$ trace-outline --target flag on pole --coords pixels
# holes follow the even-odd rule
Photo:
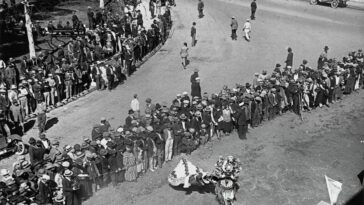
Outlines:
[[[342,188],[342,183],[341,183],[330,178],[325,175],[326,182],[330,199],[331,205],[335,205],[337,201],[339,193],[341,192]]]

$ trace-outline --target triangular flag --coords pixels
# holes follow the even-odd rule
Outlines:
[[[332,205],[336,204],[338,197],[338,196],[342,189],[342,183],[341,183],[330,178],[325,175],[326,182],[330,199],[331,205]]]

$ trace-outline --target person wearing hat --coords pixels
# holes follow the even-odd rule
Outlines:
[[[250,19],[246,19],[246,23],[245,21],[243,28],[243,32],[245,33],[245,36],[244,36],[247,41],[249,42],[250,40],[250,34],[252,29]]]
[[[199,15],[197,16],[200,18],[201,18],[205,15],[203,13],[204,7],[204,2],[201,0],[199,0],[198,3],[197,7]]]
[[[194,47],[196,44],[196,32],[197,34],[196,26],[196,22],[194,22],[192,23],[191,32],[191,39],[192,37],[191,47]]]
[[[38,183],[38,194],[36,198],[39,200],[40,204],[48,204],[52,203],[52,196],[53,198],[52,188],[49,182],[50,180],[50,176],[45,174],[43,174],[40,179]]]
[[[201,98],[201,94],[200,79],[199,77],[196,77],[194,82],[191,83],[191,94],[192,98],[198,97],[199,99]]]
[[[65,197],[65,204],[81,204],[81,200],[79,194],[79,188],[76,181],[74,175],[72,171],[68,169],[66,169],[63,174],[64,178],[62,180],[62,190]]]
[[[288,47],[287,51],[288,51],[287,57],[285,62],[286,64],[286,68],[289,66],[291,66],[292,68],[293,64],[293,55],[292,48]]]
[[[255,20],[255,13],[257,9],[257,7],[256,0],[253,0],[251,3],[251,17],[250,15],[251,20]]]
[[[243,140],[246,139],[246,135],[248,128],[248,120],[247,116],[246,111],[245,112],[246,107],[244,107],[245,102],[241,102],[240,104],[239,102],[239,106],[237,109],[233,114],[233,117],[236,119],[236,123],[238,135],[239,139]]]
[[[87,14],[89,25],[89,29],[92,30],[94,29],[95,24],[95,20],[94,13],[92,9],[92,7],[88,6]]]
[[[278,102],[276,91],[276,88],[271,88],[269,92],[268,93],[268,119],[270,120],[274,118],[276,114]]]
[[[10,85],[17,84],[16,79],[16,68],[14,63],[12,62],[10,63],[9,63],[4,72],[5,76],[5,79],[8,85]]]
[[[321,69],[322,69],[324,65],[324,63],[328,61],[328,53],[329,47],[327,46],[325,46],[323,51],[320,55],[318,59],[318,67],[316,68]]]
[[[234,16],[232,16],[231,24],[230,24],[232,32],[231,36],[232,40],[237,40],[237,36],[236,32],[238,28],[238,23]]]
[[[189,56],[188,51],[189,49],[186,42],[184,42],[182,47],[180,51],[180,55],[182,62],[183,69],[186,69],[186,67],[188,64],[188,54]]]
[[[151,98],[147,98],[145,102],[146,102],[145,109],[145,114],[149,114],[153,115],[155,113],[156,109],[156,107],[152,102]]]
[[[12,117],[15,127],[15,131],[18,133],[24,133],[24,120],[23,116],[24,116],[23,112],[24,112],[19,103],[18,100],[14,99],[10,107],[10,109]]]
[[[131,102],[130,107],[132,111],[133,109],[133,113],[134,111],[137,115],[138,117],[140,114],[140,104],[138,99],[138,95],[136,94],[134,94],[133,99]]]
[[[62,153],[62,152],[59,147],[60,144],[58,140],[56,140],[52,141],[52,145],[50,149],[49,153],[48,153],[46,158],[52,163],[56,163],[55,162],[60,160]]]

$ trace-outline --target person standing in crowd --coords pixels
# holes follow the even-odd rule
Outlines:
[[[198,3],[197,7],[199,15],[198,13],[198,17],[201,18],[205,15],[203,14],[204,6],[204,2],[201,0],[199,0]]]
[[[237,108],[237,111],[233,114],[235,119],[236,119],[237,123],[237,127],[238,137],[242,140],[246,139],[246,135],[248,128],[248,123],[247,116],[245,110],[246,109],[244,106],[244,104],[246,103],[242,102],[239,104],[239,108]]]
[[[231,24],[230,24],[232,32],[231,36],[232,40],[237,40],[237,36],[236,32],[238,28],[238,23],[234,16],[232,16]]]
[[[187,44],[185,41],[183,44],[183,47],[181,48],[180,55],[181,56],[183,69],[186,69],[186,67],[188,63],[188,49]]]
[[[143,24],[143,16],[140,10],[137,10],[137,24],[138,28],[143,28],[144,27]]]
[[[125,171],[125,181],[134,182],[136,181],[137,175],[136,157],[135,156],[133,153],[132,148],[133,150],[132,145],[128,145],[130,144],[126,145],[126,150],[123,154],[123,164]]]
[[[285,62],[286,64],[286,69],[288,66],[292,67],[293,65],[293,55],[292,48],[289,47],[287,50],[288,52],[287,57]]]
[[[87,15],[89,23],[89,29],[92,30],[94,29],[94,12],[93,12],[91,7],[89,6],[88,8]]]
[[[255,20],[255,13],[257,9],[257,7],[256,0],[253,0],[251,3],[251,18],[250,16],[251,20]]]
[[[47,122],[46,112],[47,106],[46,108],[46,104],[43,100],[43,102],[40,102],[37,106],[37,121],[38,125],[39,133],[40,134],[46,131],[46,120]]]
[[[324,65],[325,61],[326,63],[328,59],[328,52],[329,48],[330,47],[326,46],[325,45],[324,50],[320,55],[318,59],[318,69],[322,69]]]
[[[191,32],[191,36],[192,40],[191,47],[194,47],[196,43],[196,31],[197,33],[196,28],[196,22],[194,22],[192,23]]]
[[[173,149],[174,135],[172,131],[172,127],[171,124],[166,124],[164,129],[163,132],[164,139],[165,143],[165,162],[167,162],[172,160],[173,153]]]
[[[251,27],[250,19],[247,19],[245,23],[244,22],[243,31],[245,34],[245,38],[249,43],[250,39]]]
[[[160,4],[162,4],[161,0],[156,0],[156,16],[159,17],[157,16],[161,15],[161,9],[162,5]]]

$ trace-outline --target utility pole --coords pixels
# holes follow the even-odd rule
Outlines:
[[[35,57],[36,57],[35,49],[34,44],[33,36],[32,31],[32,24],[29,13],[28,9],[29,5],[29,4],[28,0],[25,0],[21,3],[24,4],[24,10],[25,20],[25,24],[27,32],[28,41],[29,47],[29,52],[30,58]]]

